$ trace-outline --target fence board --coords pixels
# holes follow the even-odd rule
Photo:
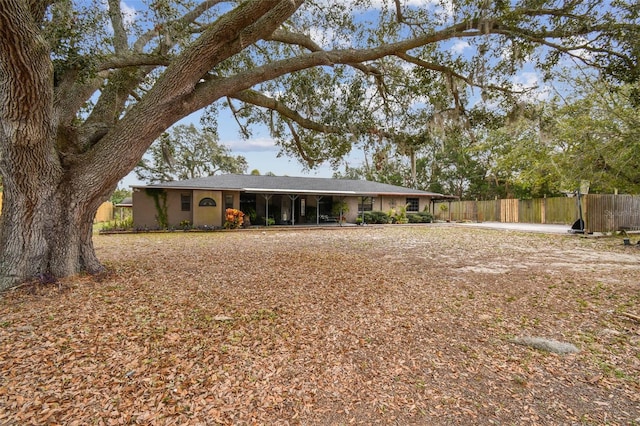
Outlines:
[[[613,232],[625,229],[628,230],[640,230],[640,196],[624,195],[596,194],[589,194],[584,197],[584,205],[586,213],[585,224],[587,231],[592,232]]]
[[[576,198],[558,197],[545,199],[545,223],[554,224],[571,224],[576,221],[579,217]]]
[[[501,201],[500,222],[508,223],[517,223],[519,215],[518,211],[519,207],[518,199],[503,199],[499,201]]]
[[[572,224],[579,218],[579,212],[577,198],[557,197],[543,199],[523,200],[511,199],[480,201],[448,201],[435,204],[436,219],[456,221],[496,221],[510,223],[529,223]],[[582,196],[583,216],[587,232],[611,232],[623,229],[640,230],[640,196],[628,195],[591,194]],[[442,203],[448,208],[442,211],[439,207]]]
[[[500,221],[500,200],[486,200],[484,201],[477,201],[477,221],[481,222],[488,221]]]
[[[94,218],[94,223],[99,222],[105,222],[113,220],[114,214],[114,208],[113,203],[107,201],[100,205],[98,209]]]

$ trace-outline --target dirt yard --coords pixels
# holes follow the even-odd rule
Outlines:
[[[342,425],[353,424],[414,425],[627,425],[640,424],[640,323],[634,317],[640,316],[640,245],[624,246],[620,238],[590,238],[462,228],[448,225],[343,228],[330,230],[252,231],[95,236],[95,247],[111,272],[101,277],[80,277],[46,285],[34,283],[5,294],[0,300],[0,424],[195,425]],[[514,338],[539,337],[576,345],[580,353],[561,355],[513,343]]]

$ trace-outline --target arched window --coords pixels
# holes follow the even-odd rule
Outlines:
[[[207,197],[200,200],[199,205],[201,207],[215,207],[216,205],[216,204],[215,200],[209,197]]]

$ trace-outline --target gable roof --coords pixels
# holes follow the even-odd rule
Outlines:
[[[355,196],[428,196],[432,198],[446,198],[442,194],[424,191],[382,183],[360,180],[306,177],[273,176],[225,174],[187,180],[162,183],[150,185],[131,186],[135,188],[156,188],[202,190],[227,190],[240,191],[248,193],[285,194],[305,194]]]

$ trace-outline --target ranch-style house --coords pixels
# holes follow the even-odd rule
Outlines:
[[[338,221],[341,211],[344,221],[354,223],[363,211],[387,211],[406,206],[407,213],[433,210],[433,200],[446,198],[441,194],[368,181],[325,178],[226,174],[188,180],[148,185],[133,186],[133,213],[134,227],[138,229],[155,229],[159,227],[158,213],[162,212],[169,227],[178,227],[185,223],[195,227],[220,227],[224,225],[226,208],[242,210],[252,225],[319,224]]]

